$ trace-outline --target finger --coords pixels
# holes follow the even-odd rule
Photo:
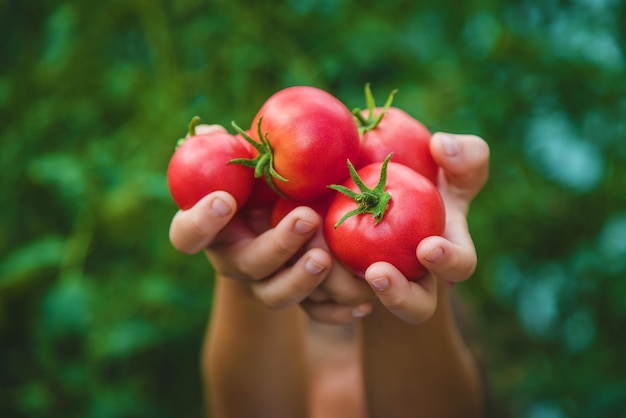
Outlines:
[[[310,318],[318,322],[328,324],[345,324],[367,315],[372,311],[372,303],[373,293],[363,278],[356,277],[334,258],[331,270],[326,278],[300,305]],[[322,234],[319,230],[307,245],[311,247],[323,249],[330,252]]]
[[[196,135],[200,135],[209,134],[215,132],[227,132],[227,131],[223,126],[216,124],[200,124],[195,127],[195,131]]]
[[[327,279],[320,285],[319,289],[329,296],[329,299],[341,305],[355,306],[363,303],[373,298],[372,292],[366,281],[362,277],[357,277],[340,264],[338,261],[333,264],[332,270]]]
[[[318,287],[309,295],[309,299],[310,299],[315,302],[324,302],[331,301],[331,299],[329,295],[324,291]]]
[[[231,194],[221,191],[216,191],[206,196],[195,204],[193,207],[185,211],[178,211],[173,218],[170,226],[169,235],[172,245],[179,251],[190,254],[196,253],[210,244],[215,237],[221,230],[232,218],[236,211],[236,202]]]
[[[272,274],[298,252],[302,247],[315,233],[321,221],[319,215],[309,207],[298,207],[283,218],[275,228],[269,230],[241,246],[235,246],[226,249],[227,253],[222,255],[233,261],[234,266],[245,278],[259,280]]]
[[[433,236],[424,239],[418,246],[416,253],[420,263],[439,279],[454,283],[463,281],[471,277],[476,269],[477,259],[473,244],[458,244],[438,236]]]
[[[340,304],[332,301],[316,302],[308,297],[299,304],[310,318],[317,322],[332,325],[339,325],[351,323],[358,319],[368,315],[372,311],[373,307],[371,302],[367,302],[354,306]]]
[[[346,269],[341,263],[335,260],[329,275],[312,296],[313,299],[320,301],[329,299],[338,304],[343,305],[354,306],[359,305],[373,298],[372,292],[370,288],[363,278],[357,277],[351,272]],[[330,251],[322,233],[316,233],[308,245]]]
[[[378,262],[371,265],[365,273],[365,278],[378,297],[381,303],[392,313],[404,321],[415,324],[421,323],[429,318],[434,314],[437,304],[437,289],[435,277],[429,273],[416,281],[409,281],[391,264],[384,262]]]
[[[278,310],[287,308],[300,302],[311,294],[315,289],[327,275],[332,264],[331,256],[323,250],[319,249],[312,249],[303,256],[292,266],[282,270],[268,279],[252,283],[251,288],[256,298],[272,309]]]
[[[374,296],[372,291],[366,281],[362,278],[355,276],[335,260],[328,276],[308,298],[302,302],[301,306],[312,319],[318,322],[328,324],[344,324],[352,322],[369,314],[373,308],[371,301]]]
[[[482,138],[472,135],[458,135],[438,132],[434,134],[431,141],[431,152],[436,163],[442,167],[443,187],[442,193],[449,193],[468,202],[477,194],[487,181],[489,170],[489,160],[490,150],[488,145]]]

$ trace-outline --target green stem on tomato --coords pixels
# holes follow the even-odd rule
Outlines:
[[[231,123],[234,129],[249,143],[257,150],[258,154],[255,158],[249,159],[240,158],[229,161],[229,163],[236,164],[240,164],[253,169],[255,178],[265,177],[269,187],[281,196],[285,197],[283,193],[277,189],[273,181],[274,178],[285,182],[289,181],[279,174],[274,167],[274,153],[267,134],[263,134],[261,130],[261,123],[263,118],[261,117],[258,122],[257,127],[257,133],[260,141],[255,140],[251,137],[233,121]]]
[[[380,113],[375,118],[374,113],[376,108],[375,101],[370,87],[370,83],[366,83],[365,88],[365,96],[367,108],[367,117],[364,117],[361,113],[363,109],[357,108],[353,109],[352,113],[357,123],[360,135],[362,135],[366,132],[376,129],[387,111],[391,106],[394,96],[397,93],[397,89],[392,90],[387,99],[387,100]]]
[[[377,185],[373,188],[369,188],[365,185],[350,161],[348,163],[351,178],[359,189],[360,193],[357,193],[342,185],[331,185],[328,187],[345,195],[354,200],[357,204],[357,208],[348,212],[341,217],[333,227],[336,228],[347,219],[353,216],[363,214],[370,213],[375,219],[375,225],[379,224],[382,220],[389,203],[391,196],[385,189],[387,173],[387,167],[393,153],[390,153],[382,163],[380,177]]]
[[[189,124],[188,131],[189,136],[195,136],[196,134],[196,128],[199,123],[201,120],[202,119],[198,116],[194,116],[190,122]]]
[[[176,143],[175,148],[177,148],[183,144],[187,138],[191,137],[196,135],[196,128],[199,123],[202,119],[198,116],[194,116],[191,120],[188,126],[188,135],[185,137],[178,139]]]

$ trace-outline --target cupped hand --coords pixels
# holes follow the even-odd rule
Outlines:
[[[219,275],[247,283],[255,297],[270,308],[279,309],[299,303],[313,319],[323,323],[338,324],[347,323],[370,313],[373,308],[372,301],[377,297],[384,306],[401,319],[413,323],[423,322],[433,314],[437,305],[437,280],[451,284],[465,280],[471,276],[476,266],[476,254],[466,218],[470,203],[486,182],[488,175],[489,148],[482,138],[471,135],[456,135],[440,133],[433,135],[430,151],[441,168],[438,187],[446,206],[446,227],[443,236],[435,236],[424,239],[417,248],[416,255],[429,272],[417,281],[409,281],[392,265],[383,262],[375,263],[366,271],[365,280],[353,276],[338,262],[332,258],[319,227],[321,219],[311,208],[300,207],[293,210],[274,228],[269,228],[269,210],[258,210],[244,214],[238,213],[233,196],[221,191],[211,193],[187,211],[179,211],[173,218],[170,229],[170,240],[175,248],[184,253],[195,253],[204,250]],[[306,244],[308,250],[293,263],[287,263]],[[199,131],[207,132],[224,128],[217,126],[199,126]]]
[[[417,281],[409,281],[392,265],[383,262],[375,263],[366,270],[365,278],[384,306],[401,319],[411,323],[420,323],[431,317],[437,307],[437,292],[443,287],[437,285],[437,281],[442,281],[449,286],[470,278],[476,268],[477,258],[472,238],[468,229],[467,215],[471,201],[486,183],[488,177],[489,147],[483,139],[473,135],[458,135],[438,133],[432,137],[431,150],[434,158],[441,168],[438,183],[438,188],[444,200],[446,211],[446,227],[443,235],[425,238],[417,247],[416,256],[429,272]]]
[[[443,235],[430,237],[423,240],[416,250],[416,256],[429,272],[416,281],[409,281],[391,264],[382,261],[372,264],[365,273],[365,280],[350,275],[336,260],[331,272],[311,296],[300,304],[313,319],[326,323],[347,323],[372,311],[372,291],[382,304],[396,316],[409,323],[420,323],[431,317],[437,307],[437,292],[469,278],[476,268],[477,259],[473,241],[470,235],[466,217],[472,200],[484,185],[488,177],[489,148],[485,141],[477,136],[436,133],[432,138],[431,151],[440,168],[438,188],[444,200],[446,211],[446,227]],[[317,242],[318,246],[323,247],[325,243]]]
[[[330,270],[332,263],[330,254],[318,248],[312,248],[307,251],[294,263],[287,266],[287,263],[314,234],[321,221],[319,215],[309,208],[301,207],[294,210],[281,220],[275,228],[269,228],[269,214],[267,210],[251,213],[244,216],[236,211],[236,203],[231,195],[222,191],[217,191],[206,196],[189,210],[176,212],[170,227],[170,241],[177,250],[191,254],[204,250],[219,276],[240,281],[248,284],[254,296],[271,309],[280,309],[292,306],[311,294],[326,276]]]
[[[319,215],[310,208],[302,207],[295,209],[279,222],[275,229],[269,226],[270,209],[238,212],[234,197],[223,191],[216,191],[206,196],[188,210],[179,210],[174,216],[170,225],[169,237],[173,247],[184,253],[194,254],[204,250],[219,276],[247,283],[254,297],[272,309],[282,309],[296,304],[311,294],[330,271],[332,263],[330,255],[325,251],[318,248],[311,248],[298,258],[294,264],[286,264],[315,233],[321,222]],[[195,131],[201,134],[225,129],[220,125],[199,125]]]

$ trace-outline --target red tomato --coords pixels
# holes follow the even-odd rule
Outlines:
[[[246,204],[246,208],[251,209],[271,208],[276,203],[280,197],[278,193],[272,189],[270,187],[264,177],[254,178],[254,181],[251,193]]]
[[[275,227],[286,215],[294,209],[301,206],[308,206],[314,210],[323,218],[325,215],[332,197],[330,196],[324,199],[308,203],[304,203],[288,199],[280,198],[273,207],[270,218],[270,223],[271,227]]]
[[[433,183],[415,171],[401,164],[390,162],[384,170],[387,161],[371,164],[358,170],[358,175],[369,192],[378,196],[376,206],[367,208],[369,212],[359,209],[354,199],[342,193],[336,195],[330,205],[324,223],[324,234],[329,247],[338,260],[354,273],[363,276],[367,268],[374,262],[385,261],[394,265],[410,280],[415,280],[422,276],[426,271],[417,258],[416,249],[420,241],[429,236],[442,234],[445,226],[445,210],[443,200]],[[364,190],[351,178],[343,184],[346,189],[362,196]],[[335,227],[342,218],[346,219]],[[344,218],[351,213],[355,215]]]
[[[271,184],[285,197],[302,202],[316,201],[329,193],[328,185],[343,182],[349,175],[345,164],[348,159],[354,161],[358,160],[360,141],[357,125],[351,113],[342,102],[332,95],[318,88],[306,86],[296,86],[281,90],[271,96],[262,106],[253,120],[250,131],[259,153],[254,160],[256,167],[256,175],[264,175]]]
[[[413,169],[428,178],[435,184],[437,183],[438,167],[432,156],[430,149],[431,133],[423,124],[401,109],[390,107],[394,92],[390,95],[385,107],[374,107],[374,101],[368,85],[366,85],[366,100],[369,105],[367,110],[359,111],[357,116],[360,126],[361,134],[361,151],[359,163],[357,169],[375,162],[382,162],[388,154],[393,152],[394,162],[403,164]]]
[[[243,141],[226,132],[214,132],[196,135],[195,126],[200,118],[194,118],[190,126],[190,136],[183,140],[176,149],[169,162],[167,173],[167,180],[170,193],[174,201],[179,208],[185,210],[190,208],[198,202],[201,198],[214,191],[223,190],[232,194],[236,201],[239,209],[245,204],[251,191],[254,178],[251,174],[249,169],[243,166],[229,163],[232,159],[245,158],[251,158],[251,153]]]

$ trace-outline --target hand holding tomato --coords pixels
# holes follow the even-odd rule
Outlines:
[[[410,323],[421,323],[433,314],[437,306],[437,282],[452,283],[463,281],[471,276],[476,266],[476,255],[466,218],[470,203],[486,182],[488,174],[489,148],[483,139],[470,135],[454,135],[438,133],[434,135],[431,144],[431,151],[440,169],[438,183],[438,189],[444,201],[446,213],[446,223],[443,235],[427,237],[417,246],[416,257],[429,272],[415,281],[410,281],[394,266],[385,262],[373,263],[365,272],[365,282],[356,276],[346,280],[346,270],[333,264],[333,270],[310,297],[300,304],[310,316],[319,321],[329,323],[344,323],[354,320],[354,306],[364,306],[373,299],[364,288],[371,288],[381,303],[395,315]]]
[[[416,120],[390,106],[393,93],[384,108],[375,108],[368,88],[368,112],[353,113],[363,123],[359,145],[357,125],[343,104],[326,92],[311,87],[295,87],[279,91],[263,105],[247,132],[232,123],[240,135],[231,135],[221,127],[198,126],[195,132],[199,138],[189,138],[184,153],[180,147],[171,160],[168,178],[174,199],[181,190],[187,199],[172,221],[170,236],[174,248],[190,253],[204,249],[220,275],[248,283],[255,297],[270,308],[286,307],[299,302],[312,317],[323,322],[342,323],[367,314],[372,309],[373,291],[392,312],[410,322],[421,322],[433,312],[436,305],[435,275],[446,283],[467,279],[475,268],[476,256],[467,227],[466,216],[470,201],[483,185],[487,176],[488,148],[482,139],[472,136],[437,134],[430,140],[428,131]],[[390,181],[381,195],[396,195],[383,206],[390,208],[384,224],[365,228],[360,220],[342,218],[344,233],[328,232],[349,205],[332,205],[325,216],[309,207],[297,207],[279,221],[270,219],[271,210],[259,196],[277,192],[313,207],[331,186],[347,178],[344,162],[360,154],[364,162],[370,157],[374,163],[362,168],[368,184],[376,173],[365,174],[369,167],[382,164],[381,174],[387,171],[387,163],[380,163],[382,152],[398,152],[401,164],[390,164]],[[410,155],[428,156],[429,165],[405,159]],[[363,195],[353,196],[357,202],[375,191],[359,186]],[[354,195],[349,181],[340,187]],[[325,235],[317,229],[326,217]],[[209,163],[217,167],[219,174],[205,168]],[[431,181],[408,169],[405,164],[427,176]],[[210,137],[224,139],[220,142],[203,140]],[[246,176],[241,181],[237,180],[242,169]],[[294,172],[288,171],[295,164],[300,168]],[[358,279],[343,266],[365,279]],[[318,171],[321,161],[328,166]]]
[[[170,227],[170,240],[174,248],[184,253],[191,254],[204,251],[220,275],[248,283],[253,295],[262,303],[273,309],[283,308],[297,303],[309,296],[330,271],[331,261],[330,256],[322,250],[313,248],[305,252],[300,249],[315,233],[321,221],[317,212],[307,208],[296,208],[270,230],[270,208],[260,209],[253,205],[245,211],[240,211],[234,195],[219,189],[206,195],[190,208],[178,211],[173,218]],[[226,129],[220,125],[195,125],[195,135],[227,134]],[[299,257],[294,264],[286,266],[287,260],[292,259],[297,252]]]
[[[431,145],[431,151],[435,159],[442,169],[439,176],[438,187],[446,205],[446,224],[443,236],[434,236],[424,239],[419,245],[416,252],[417,257],[428,270],[428,274],[416,282],[408,282],[396,268],[387,263],[375,263],[365,272],[365,277],[380,300],[391,312],[408,322],[417,323],[424,321],[432,315],[436,308],[437,281],[456,283],[468,279],[474,272],[477,261],[475,249],[470,235],[466,218],[470,203],[486,182],[488,175],[489,148],[483,140],[475,136],[467,135],[450,135],[441,133],[434,136]]]
[[[170,228],[170,241],[177,250],[191,254],[204,250],[207,256],[220,276],[248,284],[254,298],[272,309],[282,309],[296,304],[311,294],[326,276],[330,270],[332,261],[328,253],[318,248],[309,249],[292,265],[286,266],[287,261],[313,236],[321,221],[318,215],[311,209],[302,207],[290,212],[275,228],[269,229],[269,210],[258,210],[248,213],[248,217],[244,219],[243,214],[236,212],[236,204],[233,196],[223,191],[217,191],[206,196],[190,209],[185,211],[179,210],[172,220]]]
[[[391,263],[373,263],[365,273],[365,280],[356,277],[332,258],[319,227],[321,219],[312,208],[298,207],[287,214],[274,228],[270,229],[270,210],[257,210],[247,213],[255,217],[246,220],[241,213],[236,213],[236,203],[230,194],[220,191],[208,195],[187,211],[179,211],[173,218],[170,230],[170,238],[174,247],[185,253],[194,253],[206,249],[207,255],[221,274],[250,283],[253,294],[263,303],[273,308],[285,307],[299,302],[306,312],[317,321],[336,324],[349,322],[370,312],[376,294],[382,304],[399,317],[409,322],[420,322],[428,318],[436,309],[437,279],[452,283],[465,280],[472,274],[476,265],[476,256],[466,219],[470,202],[483,186],[488,176],[489,147],[482,139],[469,135],[435,134],[431,144],[433,156],[441,167],[438,186],[446,207],[446,224],[443,236],[428,237],[421,242],[416,251],[417,258],[430,272],[415,282],[409,282]],[[284,266],[306,244],[307,251],[292,265]]]

